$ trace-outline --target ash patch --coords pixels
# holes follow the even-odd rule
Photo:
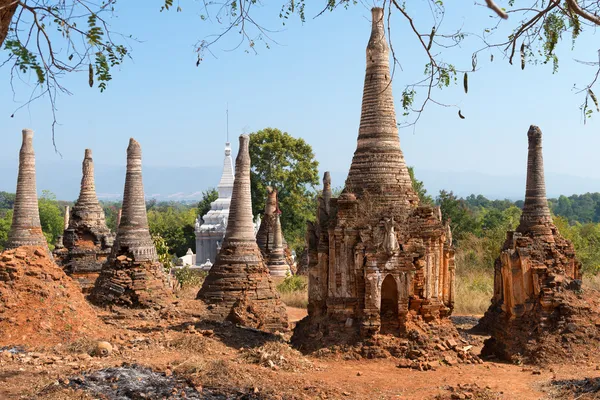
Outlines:
[[[450,318],[454,325],[461,329],[470,329],[477,325],[479,321],[479,318],[475,316],[450,316]]]
[[[12,354],[21,354],[26,353],[26,349],[22,346],[0,346],[0,353],[5,352]]]
[[[598,399],[600,396],[600,378],[586,378],[582,379],[562,380],[554,380],[550,383],[552,399],[570,399],[574,398],[582,400],[587,399]]]
[[[245,399],[259,399],[255,397],[249,397],[241,393],[230,393],[218,392],[208,389],[196,389],[189,382],[174,375],[168,376],[163,373],[155,372],[148,368],[133,364],[99,370],[82,376],[71,378],[68,386],[74,389],[86,390],[107,400],[136,400],[140,399],[153,400],[160,400],[164,399],[175,400],[183,399],[190,400],[222,400]]]

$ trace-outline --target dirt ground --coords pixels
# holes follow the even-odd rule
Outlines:
[[[600,377],[600,354],[594,354],[572,365],[552,365],[542,369],[492,362],[476,365],[438,366],[435,370],[423,371],[397,368],[398,359],[346,360],[339,356],[320,357],[302,355],[287,344],[283,335],[273,335],[224,324],[209,323],[202,318],[204,311],[202,304],[193,299],[196,289],[192,288],[180,294],[180,299],[168,310],[94,309],[106,328],[104,340],[112,345],[112,353],[102,357],[97,348],[98,340],[85,337],[51,346],[37,347],[34,342],[20,346],[11,346],[4,340],[0,352],[0,399],[156,399],[161,398],[184,399],[490,399],[591,399],[600,397],[595,379]],[[304,318],[305,309],[287,308],[291,322]],[[468,328],[477,318],[459,317],[454,320],[460,328]],[[127,385],[138,384],[133,389]]]

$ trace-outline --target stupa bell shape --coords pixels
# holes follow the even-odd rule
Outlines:
[[[33,131],[29,129],[23,129],[22,134],[22,144],[19,157],[19,168],[15,201],[11,228],[8,235],[8,240],[6,244],[7,249],[23,246],[38,246],[48,249],[47,241],[42,231],[39,214],[38,202],[36,186],[35,156],[33,145]]]
[[[372,8],[372,29],[366,52],[366,67],[360,123],[356,150],[353,157],[344,192],[350,192],[361,198],[366,193],[372,197],[377,196],[377,203],[381,208],[398,207],[407,209],[418,205],[418,197],[412,188],[412,184],[400,145],[392,92],[392,85],[389,64],[389,49],[385,35],[383,8]]]
[[[158,261],[156,250],[149,231],[142,177],[142,159],[141,146],[135,139],[131,138],[127,150],[127,168],[121,217],[119,225],[117,229],[117,234],[111,256],[113,258],[120,254],[131,254],[136,261]]]
[[[254,232],[250,186],[250,170],[249,139],[248,135],[240,135],[239,152],[236,159],[235,174],[229,217],[224,240],[215,262],[196,297],[207,304],[211,319],[228,320],[247,326],[268,331],[288,330],[288,326],[286,310],[278,295],[255,239]]]

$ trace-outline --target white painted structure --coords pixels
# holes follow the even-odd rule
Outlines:
[[[224,163],[222,177],[217,187],[218,193],[218,199],[211,203],[211,208],[205,216],[199,216],[196,220],[195,232],[196,238],[196,253],[195,262],[197,266],[201,266],[208,271],[216,259],[220,246],[225,234],[229,212],[234,180],[234,171],[230,143],[226,141]]]

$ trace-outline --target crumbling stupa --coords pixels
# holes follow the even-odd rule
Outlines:
[[[64,248],[55,250],[54,254],[57,261],[63,268],[67,274],[79,282],[84,293],[89,293],[94,286],[96,280],[99,275],[103,265],[110,254],[114,239],[113,235],[108,228],[106,224],[104,211],[98,200],[96,193],[94,175],[94,167],[91,150],[86,148],[82,168],[82,176],[80,194],[69,215],[65,214],[65,222],[66,226],[62,240]]]
[[[542,131],[536,126],[530,126],[528,133],[528,155],[525,203],[518,228],[514,232],[509,231],[499,257],[495,260],[494,273],[494,293],[492,304],[480,322],[479,327],[488,330],[493,337],[486,342],[483,354],[495,354],[505,359],[518,355],[536,357],[534,350],[537,339],[568,326],[569,315],[574,313],[568,297],[574,297],[570,289],[581,290],[581,263],[577,260],[573,244],[568,240],[561,236],[553,222],[546,196],[542,150]],[[583,325],[577,322],[576,327]]]
[[[36,186],[35,156],[33,146],[33,131],[29,129],[23,129],[22,134],[22,144],[19,157],[19,168],[16,193],[13,212],[12,223],[5,248],[8,249],[24,246],[36,246],[48,249],[47,241],[42,231],[39,214],[38,202]]]
[[[206,303],[213,319],[226,320],[267,331],[287,330],[288,322],[285,308],[278,295],[255,239],[250,188],[250,172],[249,139],[248,135],[241,135],[239,149],[235,166],[235,177],[226,232],[222,246],[212,267],[197,296]]]
[[[267,266],[272,276],[276,276],[283,277],[291,273],[289,258],[285,253],[290,251],[284,239],[280,221],[281,211],[278,204],[277,190],[267,186],[267,196],[264,214],[258,231],[256,235],[256,240],[260,250],[264,258],[267,262]]]
[[[340,342],[349,337],[360,338],[370,337],[378,333],[405,335],[411,322],[424,322],[439,321],[451,313],[454,302],[454,254],[448,225],[443,224],[439,207],[419,206],[419,199],[413,188],[400,146],[393,101],[388,47],[384,32],[382,8],[372,8],[372,30],[366,53],[367,63],[357,146],[343,193],[337,198],[332,197],[330,174],[325,174],[323,194],[319,198],[317,221],[309,226],[307,237],[309,249],[309,316],[299,324],[293,340],[302,340],[301,336],[312,338],[323,337]]]
[[[119,304],[129,306],[147,307],[156,303],[160,304],[170,299],[172,293],[168,277],[158,259],[155,247],[149,232],[142,178],[141,147],[138,142],[131,138],[127,150],[127,170],[124,191],[122,213],[115,240],[108,260],[103,267],[90,296],[91,300],[99,304]]]

